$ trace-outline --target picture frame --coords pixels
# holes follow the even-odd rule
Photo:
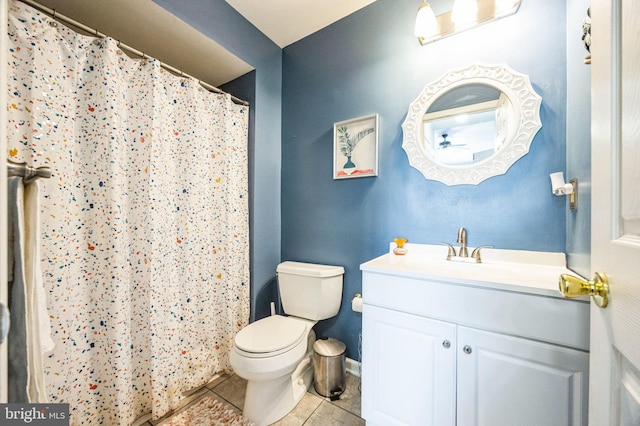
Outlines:
[[[378,146],[379,118],[378,113],[364,116],[334,123],[333,179],[343,179],[374,176],[378,176]]]

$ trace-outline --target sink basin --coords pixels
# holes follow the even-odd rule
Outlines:
[[[440,281],[452,281],[459,283],[515,291],[539,294],[556,297],[562,297],[558,289],[558,279],[560,274],[573,273],[566,268],[566,259],[564,253],[556,253],[482,248],[482,263],[476,263],[467,258],[446,260],[447,247],[439,245],[405,244],[409,252],[402,256],[394,255],[391,250],[396,246],[392,244],[390,252],[361,265],[363,271],[376,271],[393,270],[396,274],[412,277],[428,278]]]
[[[481,263],[452,260],[425,258],[420,258],[417,256],[405,259],[405,265],[411,267],[433,273],[457,273],[461,275],[471,275],[469,276],[479,275],[483,276],[488,274],[505,273],[517,274],[522,272],[522,264],[489,262],[485,261]]]

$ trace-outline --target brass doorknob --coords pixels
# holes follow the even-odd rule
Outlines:
[[[559,288],[564,297],[569,298],[573,298],[588,295],[592,296],[597,306],[604,309],[608,304],[609,286],[607,277],[605,273],[596,272],[593,280],[587,281],[575,276],[567,274],[561,274],[559,280]]]

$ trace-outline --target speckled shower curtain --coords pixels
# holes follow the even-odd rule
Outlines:
[[[234,334],[248,322],[249,308],[247,168],[248,108],[234,104],[228,95],[209,94],[195,80],[178,78],[163,70],[156,60],[133,60],[121,52],[113,39],[98,39],[80,35],[20,2],[11,2],[9,17],[9,157],[35,166],[50,165],[53,177],[41,183],[42,266],[55,347],[44,359],[49,401],[70,403],[72,425],[126,424],[151,411],[155,419],[176,406],[183,392],[205,383],[214,373],[230,368],[228,358]]]

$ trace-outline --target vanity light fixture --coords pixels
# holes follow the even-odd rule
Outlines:
[[[423,45],[460,32],[516,13],[520,6],[522,0],[455,0],[451,11],[435,16],[428,2],[424,0],[418,10],[415,26],[415,34],[421,45]]]
[[[476,0],[455,0],[451,12],[451,18],[457,29],[464,28],[473,25],[477,22],[478,6]]]
[[[424,0],[420,6],[419,6],[415,24],[414,32],[416,37],[425,39],[436,35],[438,29],[438,25],[436,21],[436,17],[429,3]]]

